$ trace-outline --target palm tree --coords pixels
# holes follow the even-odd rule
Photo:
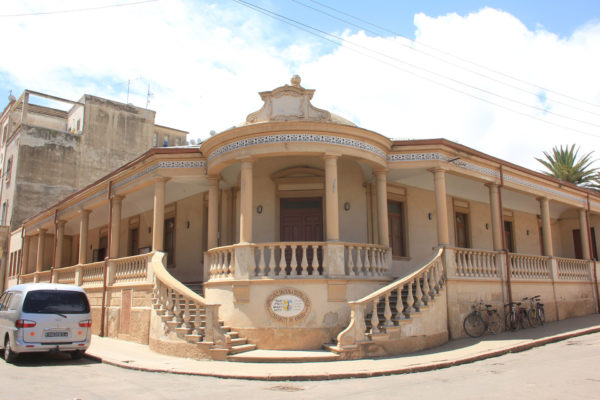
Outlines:
[[[542,171],[543,173],[561,180],[586,187],[592,187],[597,183],[600,172],[598,168],[592,168],[591,165],[595,162],[592,158],[593,151],[584,155],[578,159],[578,154],[579,148],[575,149],[575,144],[568,146],[553,147],[552,154],[544,151],[545,159],[536,158],[536,160],[543,164],[548,171]]]

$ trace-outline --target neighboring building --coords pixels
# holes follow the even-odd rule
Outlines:
[[[480,299],[501,309],[511,299],[541,294],[549,321],[598,312],[597,252],[600,226],[600,195],[443,139],[393,141],[310,104],[314,91],[301,87],[298,76],[292,83],[260,94],[265,106],[248,116],[244,124],[212,136],[198,147],[153,149],[27,220],[11,234],[11,259],[7,282],[51,281],[83,285],[92,300],[95,332],[151,345],[154,350],[180,355],[221,359],[256,346],[266,349],[315,349],[337,341],[332,349],[346,358],[401,353],[430,347],[463,335],[462,319]],[[203,285],[203,298],[183,284]]]
[[[160,126],[154,124],[155,111],[120,103],[85,94],[78,102],[27,90],[17,99],[11,96],[8,104],[0,116],[1,145],[0,150],[1,181],[0,186],[0,226],[9,226],[12,231],[20,226],[24,219],[41,211],[63,198],[84,187],[157,145],[157,138],[170,138],[160,142],[160,146],[185,144],[187,132]],[[67,111],[36,104],[35,103],[48,104],[52,102],[66,105]],[[5,244],[5,234],[0,240]]]

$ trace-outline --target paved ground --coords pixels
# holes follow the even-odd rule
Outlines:
[[[138,370],[230,378],[262,380],[320,380],[377,376],[433,370],[472,362],[509,353],[517,352],[570,338],[600,331],[600,314],[549,323],[542,327],[511,332],[506,332],[493,336],[487,336],[477,339],[460,339],[426,351],[397,357],[343,361],[294,363],[249,363],[205,361],[166,356],[153,352],[146,346],[108,338],[94,337],[88,353],[91,358],[113,365]]]
[[[255,399],[266,400],[293,399],[341,399],[345,400],[364,399],[434,399],[439,400],[504,399],[597,399],[600,380],[598,369],[600,362],[600,333],[593,333],[534,348],[528,351],[513,353],[453,367],[417,373],[366,378],[319,381],[285,382],[254,381],[165,373],[151,373],[120,368],[87,359],[74,361],[64,354],[27,354],[15,364],[0,363],[0,399],[5,400],[37,399],[86,400],[102,399],[119,400],[195,400],[204,398],[215,399]],[[329,363],[333,370],[338,363]]]

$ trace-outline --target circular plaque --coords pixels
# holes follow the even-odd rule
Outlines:
[[[311,303],[307,296],[302,292],[296,289],[290,288],[282,288],[271,293],[267,299],[265,306],[269,314],[274,320],[284,322],[292,322],[301,320],[307,315],[310,310]]]

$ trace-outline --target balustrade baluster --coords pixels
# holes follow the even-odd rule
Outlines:
[[[429,271],[424,271],[423,276],[422,274],[423,280],[423,294],[422,298],[423,302],[428,303],[431,299],[429,295],[430,291],[429,283],[428,281]]]
[[[180,301],[180,297],[178,293],[174,291],[172,291],[173,305],[173,316],[171,320],[173,322],[177,322],[179,325],[180,319],[181,308]]]
[[[351,246],[347,246],[348,252],[348,260],[347,265],[348,271],[348,275],[351,275],[355,273],[355,275],[359,275],[354,271],[353,252],[353,247]]]
[[[274,246],[269,246],[269,252],[270,254],[268,266],[268,274],[269,278],[274,276],[274,271],[276,263],[275,260],[275,251],[276,247]]]
[[[360,268],[360,275],[365,276],[366,274],[366,268],[365,259],[363,258],[364,252],[364,247],[359,246],[358,248],[357,246],[357,265],[358,263],[357,270],[357,276]]]
[[[396,314],[394,318],[395,322],[406,319],[406,317],[404,314],[404,303],[402,297],[402,288],[398,286],[397,291],[397,295]]]
[[[371,333],[375,334],[380,332],[378,325],[379,325],[378,309],[377,305],[378,307],[379,298],[376,298],[373,302],[373,310],[371,318]]]
[[[369,249],[368,247],[364,247],[364,266],[365,276],[367,276],[369,275],[371,270],[371,266],[369,254]]]
[[[290,273],[291,275],[298,274],[297,268],[298,266],[296,250],[297,252],[297,245],[291,245],[292,253],[291,257],[291,261],[290,265],[291,269]]]
[[[392,314],[392,310],[391,312],[389,297],[390,297],[390,293],[388,292],[385,296],[385,302],[384,315],[385,319],[384,324],[385,327],[393,326],[394,325],[392,319],[391,321]]]
[[[191,320],[190,307],[190,301],[187,299],[183,299],[182,302],[186,305],[182,306],[183,308],[183,317],[182,315],[183,320],[182,327],[187,329],[191,329],[190,318]]]
[[[407,285],[408,289],[407,298],[406,300],[407,306],[405,309],[405,313],[407,314],[411,314],[415,312],[415,308],[413,306],[415,302],[414,300],[412,286],[414,281],[410,281]]]
[[[201,309],[198,304],[194,303],[195,312],[194,319],[194,327],[192,333],[193,335],[197,335],[202,336],[202,332],[201,329],[202,325],[201,314]]]
[[[285,275],[286,264],[285,255],[285,250],[286,246],[281,244],[280,249],[280,256],[279,267],[279,271],[276,272],[276,276]]]
[[[370,273],[371,276],[375,276],[376,275],[377,263],[376,264],[375,249],[373,248],[371,248],[369,252],[370,258],[370,264],[371,268]]]
[[[430,289],[429,292],[430,298],[433,299],[436,294],[437,294],[435,286],[436,286],[435,275],[435,266],[433,266],[429,268],[429,281],[428,285]]]
[[[300,265],[301,269],[301,275],[306,276],[308,275],[308,249],[309,245],[300,245],[302,258]]]
[[[457,270],[457,274],[460,276],[464,276],[466,275],[465,268],[464,252],[457,250],[456,254]]]
[[[416,285],[415,296],[415,304],[416,308],[420,309],[424,304],[422,300],[423,294],[423,292],[421,286],[421,278],[416,276],[415,281]]]
[[[168,287],[164,286],[165,300],[164,304],[165,306],[165,311],[166,309],[165,315],[172,317],[173,315],[173,305],[172,292]]]
[[[265,248],[264,246],[260,246],[258,247],[257,247],[259,255],[259,262],[257,276],[261,277],[265,276]]]

